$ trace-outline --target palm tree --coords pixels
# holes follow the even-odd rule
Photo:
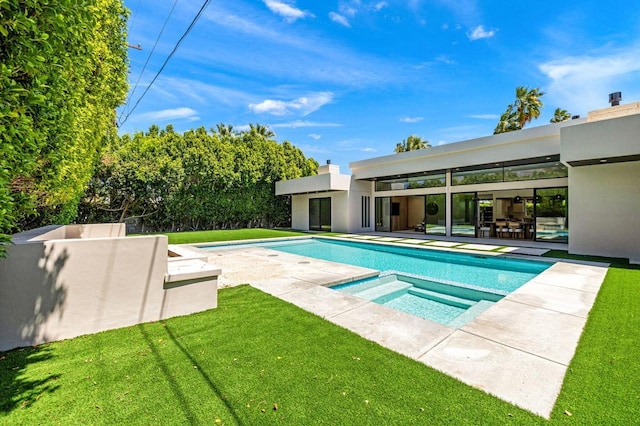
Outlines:
[[[211,129],[214,133],[218,133],[221,137],[228,136],[232,136],[235,132],[233,129],[233,125],[227,125],[223,123],[218,123],[220,124],[216,124],[216,130]]]
[[[253,135],[259,136],[264,138],[265,139],[269,139],[275,137],[275,133],[268,127],[260,124],[254,124],[256,125],[249,123],[250,128],[249,133]]]
[[[571,115],[567,110],[559,108],[555,108],[553,119],[552,117],[550,121],[552,123],[558,123],[566,121],[570,119]]]
[[[536,88],[529,90],[528,87],[521,86],[516,88],[516,100],[514,106],[520,130],[527,124],[531,122],[533,118],[537,119],[540,115],[540,111],[543,105],[540,97],[544,95],[544,92],[541,92],[539,88]]]
[[[545,94],[538,88],[530,89],[524,86],[520,86],[516,88],[516,98],[513,104],[508,105],[507,110],[502,115],[499,122],[494,131],[494,134],[502,133],[522,129],[526,124],[531,122],[533,118],[538,118],[543,104],[540,98]]]
[[[420,136],[414,135],[410,135],[407,139],[402,141],[401,143],[397,143],[395,150],[395,153],[399,153],[427,148],[431,146],[427,140],[423,140]]]
[[[515,113],[513,109],[513,105],[509,105],[506,111],[502,114],[498,123],[494,130],[494,134],[504,133],[516,130],[518,130],[518,123],[516,119]]]

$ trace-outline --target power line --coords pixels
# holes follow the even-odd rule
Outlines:
[[[151,58],[167,24],[177,4],[178,0],[175,0],[171,9],[163,24],[163,25],[146,60],[135,84],[133,88],[130,92],[125,102],[125,106],[123,108],[118,120],[122,117],[125,113],[126,106],[128,106],[137,88],[142,77]]]
[[[180,38],[176,43],[174,47],[170,53],[165,60],[161,67],[140,97],[136,102],[132,109],[128,113],[120,123],[119,126],[120,127],[126,122],[129,117],[135,110],[139,104],[161,73],[164,69],[168,62],[177,50],[180,45],[195,25],[203,13],[206,8],[212,0],[205,0],[199,11],[193,19],[188,27]]]

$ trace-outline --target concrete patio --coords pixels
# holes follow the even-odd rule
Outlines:
[[[543,417],[549,417],[561,388],[565,373],[574,353],[588,315],[607,271],[606,265],[560,261],[500,301],[459,329],[453,328],[407,314],[346,294],[334,291],[324,286],[375,276],[378,271],[273,251],[259,247],[244,247],[236,249],[208,251],[209,262],[221,268],[224,273],[219,278],[219,287],[249,283],[254,287],[300,307],[394,351],[403,354],[473,386]],[[508,255],[503,251],[491,251],[495,255]],[[455,250],[434,245],[433,249]]]

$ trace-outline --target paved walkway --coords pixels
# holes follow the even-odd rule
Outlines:
[[[383,346],[405,355],[545,418],[549,417],[560,390],[567,367],[573,356],[587,317],[607,270],[606,266],[593,264],[558,262],[459,329],[452,328],[407,314],[343,293],[328,289],[324,286],[375,276],[377,271],[253,247],[208,252],[209,262],[223,269],[218,283],[222,287],[246,283],[335,323]],[[502,255],[509,251],[493,248],[449,246],[434,245],[430,249],[476,251],[480,249],[487,254]],[[424,243],[406,241],[399,243],[413,246]],[[377,235],[363,239],[380,240]]]

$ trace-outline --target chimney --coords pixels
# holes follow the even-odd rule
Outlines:
[[[621,98],[621,92],[614,92],[609,94],[609,102],[613,108],[613,106],[617,106],[620,104]]]
[[[339,166],[337,165],[333,165],[331,164],[331,160],[326,160],[326,164],[324,165],[319,166],[318,171],[318,175],[331,173],[334,174],[339,174]]]

